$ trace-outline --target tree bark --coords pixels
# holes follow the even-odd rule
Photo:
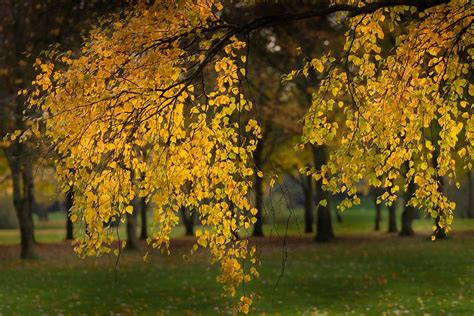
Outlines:
[[[375,211],[374,226],[374,230],[376,231],[380,231],[381,227],[382,215],[382,204],[377,202],[378,197],[382,194],[383,190],[381,188],[373,187],[374,188],[370,188],[370,190],[369,194],[372,198],[372,200],[374,204]]]
[[[435,219],[436,232],[435,237],[436,235],[436,239],[443,239],[447,237],[446,233],[443,228],[439,225],[440,218],[439,214]]]
[[[66,240],[71,240],[74,238],[73,231],[73,224],[70,218],[70,209],[72,208],[74,200],[74,193],[72,189],[71,189],[66,193],[65,198],[65,202],[64,202],[66,210]]]
[[[10,149],[5,151],[6,156],[11,170],[13,190],[13,202],[18,220],[20,229],[20,236],[21,240],[20,251],[20,258],[23,259],[36,258],[35,247],[34,226],[33,222],[32,211],[34,199],[33,184],[32,167],[30,163],[26,163],[26,159],[23,145],[16,142]]]
[[[146,197],[142,197],[140,200],[141,204],[140,212],[141,216],[141,225],[140,240],[146,240],[148,237],[148,228],[147,215],[148,205],[146,202]]]
[[[255,207],[257,211],[256,216],[256,221],[254,225],[253,236],[256,237],[264,237],[263,230],[263,178],[258,176],[258,172],[262,170],[263,164],[262,158],[263,148],[263,139],[260,139],[257,144],[257,146],[253,154],[255,169],[254,171],[255,175],[254,187],[255,195]]]
[[[331,241],[334,237],[332,226],[332,221],[330,212],[330,208],[325,206],[319,205],[318,207],[317,220],[317,224],[316,241],[321,242],[326,242]]]
[[[439,136],[437,132],[432,136],[433,138],[432,143],[435,144],[433,153],[432,158],[432,162],[434,170],[438,171],[438,158],[440,153],[440,149],[438,143]],[[437,239],[442,239],[446,237],[447,237],[446,233],[443,228],[439,225],[440,217],[440,210],[438,210],[438,215],[435,219],[435,224],[436,228],[435,235]],[[438,188],[438,192],[443,193],[444,181],[443,177],[437,175],[437,180],[439,184]],[[439,130],[440,128],[438,124],[436,123],[432,123],[432,131],[435,130]]]
[[[185,235],[188,236],[194,236],[194,219],[193,215],[186,207],[182,206],[180,209],[181,214],[183,222],[185,229]]]
[[[330,207],[329,195],[327,191],[323,190],[322,179],[318,179],[320,180],[315,181],[316,197],[316,204],[318,205],[317,216],[316,235],[315,240],[319,242],[327,242],[333,239],[334,237]],[[316,170],[320,170],[323,165],[327,163],[326,151],[324,146],[313,146],[313,155],[314,163]],[[322,200],[326,200],[326,206],[321,205],[320,203]]]
[[[306,181],[305,185],[303,185],[303,189],[305,198],[304,200],[305,212],[305,233],[313,233],[313,221],[314,223],[313,206],[314,201],[313,192],[313,180],[311,175],[307,175],[305,179]]]
[[[404,204],[404,209],[402,213],[401,220],[402,228],[401,226],[400,236],[414,236],[414,231],[412,225],[416,213],[416,209],[412,206],[407,204],[408,202],[415,192],[415,184],[412,179],[408,185],[407,193],[406,191],[405,195]]]
[[[469,171],[467,176],[468,178],[468,188],[469,194],[468,192],[469,199],[468,204],[468,208],[466,216],[469,218],[474,218],[474,182],[473,178],[474,176],[471,171]]]
[[[380,230],[381,214],[382,205],[379,203],[377,203],[377,194],[375,194],[373,198],[375,209],[375,222],[374,229],[375,231],[379,231]]]
[[[138,248],[137,228],[137,224],[138,200],[136,197],[132,202],[133,207],[134,205],[134,210],[132,214],[127,214],[127,221],[126,225],[127,239],[126,249],[130,250],[134,250]]]
[[[396,201],[395,201],[388,207],[389,215],[389,220],[388,233],[394,233],[398,232],[396,218]]]

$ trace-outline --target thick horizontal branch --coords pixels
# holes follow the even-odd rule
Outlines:
[[[420,11],[450,2],[450,0],[383,0],[372,3],[361,6],[357,6],[345,4],[338,4],[326,7],[321,7],[299,13],[292,13],[276,15],[266,16],[258,18],[241,26],[235,26],[228,31],[217,43],[210,48],[206,57],[190,76],[183,81],[188,81],[196,77],[206,66],[212,59],[217,54],[227,45],[233,36],[241,34],[246,34],[269,25],[312,18],[328,16],[335,13],[343,12],[347,12],[349,18],[365,14],[370,14],[380,9],[401,6],[409,6],[416,7]]]
[[[382,0],[377,2],[372,3],[361,6],[357,6],[345,4],[338,4],[326,7],[315,8],[304,12],[283,14],[261,17],[240,27],[239,32],[242,33],[251,31],[270,24],[318,17],[322,17],[341,12],[347,12],[349,17],[353,17],[365,14],[370,14],[380,9],[401,6],[410,6],[415,7],[420,11],[450,2],[450,0]]]

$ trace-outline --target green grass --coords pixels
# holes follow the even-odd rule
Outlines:
[[[287,217],[283,212],[275,213],[276,223],[265,227],[266,233],[281,237],[262,241],[260,278],[245,288],[257,295],[252,310],[252,314],[311,315],[343,315],[347,314],[364,315],[398,314],[433,315],[468,315],[474,312],[474,220],[456,219],[453,234],[446,240],[431,242],[428,238],[432,220],[416,220],[417,238],[403,238],[383,232],[372,232],[373,211],[358,209],[343,214],[344,223],[334,223],[338,240],[329,244],[317,244],[302,233],[301,211],[295,210],[287,231],[284,224]],[[120,262],[117,272],[118,279],[115,284],[115,257],[111,256],[81,260],[75,257],[67,243],[59,243],[63,238],[63,219],[54,216],[49,223],[38,223],[38,239],[42,242],[52,241],[56,243],[40,245],[39,249],[40,259],[24,262],[17,259],[17,247],[12,244],[18,241],[13,233],[0,232],[0,281],[0,315],[110,314],[132,315],[137,314],[208,315],[229,313],[230,300],[221,296],[221,289],[215,281],[216,267],[209,266],[207,253],[201,251],[185,262],[181,257],[188,252],[192,240],[181,237],[172,248],[172,256],[153,254],[150,263],[144,263],[141,256],[144,251],[126,253]],[[290,236],[284,246],[283,239],[286,230]],[[173,233],[179,236],[180,230]]]
[[[370,205],[365,205],[346,211],[342,213],[343,222],[339,223],[333,217],[333,224],[336,235],[341,236],[357,234],[379,235],[387,230],[388,226],[387,219],[387,211],[383,208],[381,227],[381,232],[374,232],[374,212]],[[282,236],[286,234],[293,236],[305,236],[304,231],[303,210],[298,208],[290,210],[276,206],[266,209],[265,222],[266,222],[264,230],[267,236]],[[48,221],[40,221],[35,215],[34,217],[36,238],[39,243],[49,243],[62,242],[65,237],[65,214],[61,212],[50,213]],[[18,229],[0,230],[0,245],[13,245],[20,243],[20,238]],[[424,218],[422,217],[414,221],[414,228],[417,233],[424,235],[429,235],[433,224],[433,220],[429,218]],[[454,231],[459,231],[474,230],[474,221],[467,219],[455,217],[452,227]],[[179,237],[184,235],[184,227],[178,226],[172,232],[172,237]],[[121,236],[127,235],[123,226],[119,231]],[[398,221],[398,229],[402,226]],[[402,210],[398,210],[399,215]]]

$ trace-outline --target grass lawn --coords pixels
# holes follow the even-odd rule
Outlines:
[[[456,219],[453,232],[447,240],[428,241],[431,220],[417,220],[415,224],[418,235],[413,238],[402,238],[382,232],[372,232],[373,211],[358,209],[343,214],[344,223],[335,223],[335,231],[339,238],[331,244],[315,244],[310,236],[303,236],[300,212],[294,211],[287,231],[283,214],[276,214],[274,224],[265,227],[266,234],[274,236],[252,241],[261,244],[261,277],[245,288],[257,295],[251,314],[312,315],[343,315],[347,314],[366,315],[396,314],[437,315],[470,315],[474,313],[474,221]],[[153,254],[149,263],[144,263],[142,257],[143,251],[125,253],[119,264],[115,283],[115,256],[81,260],[75,257],[68,243],[62,241],[64,220],[58,215],[49,222],[38,223],[38,240],[42,243],[39,248],[40,259],[24,262],[18,260],[17,234],[13,231],[0,231],[0,315],[117,314],[123,315],[144,314],[208,315],[229,313],[229,300],[221,296],[220,286],[215,282],[216,268],[209,266],[207,254],[201,250],[185,263],[182,258],[192,246],[192,238],[177,237],[172,244],[172,256]],[[286,230],[289,234],[285,246],[283,235]],[[173,234],[178,236],[182,232],[178,230]]]

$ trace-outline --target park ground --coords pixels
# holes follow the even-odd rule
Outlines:
[[[474,220],[455,219],[453,231],[447,239],[433,242],[429,239],[432,220],[417,219],[414,226],[418,235],[410,238],[403,238],[393,234],[372,231],[373,210],[362,208],[345,212],[343,223],[334,223],[337,238],[333,243],[322,244],[314,243],[312,235],[302,234],[301,214],[292,211],[290,218],[282,212],[278,212],[274,224],[265,226],[266,238],[251,240],[260,245],[260,279],[246,286],[246,291],[255,293],[255,301],[250,314],[262,315],[474,315]],[[188,254],[194,239],[181,236],[182,230],[175,231],[170,256],[154,253],[146,264],[143,260],[146,244],[138,251],[124,253],[116,270],[114,255],[80,260],[75,256],[69,242],[64,241],[64,214],[54,214],[48,222],[37,222],[38,259],[23,262],[18,259],[18,233],[14,231],[0,231],[0,315],[112,315],[205,315],[228,314],[231,300],[222,297],[222,290],[215,280],[217,269],[210,265],[205,251],[200,251],[187,260],[183,260],[183,255]]]

